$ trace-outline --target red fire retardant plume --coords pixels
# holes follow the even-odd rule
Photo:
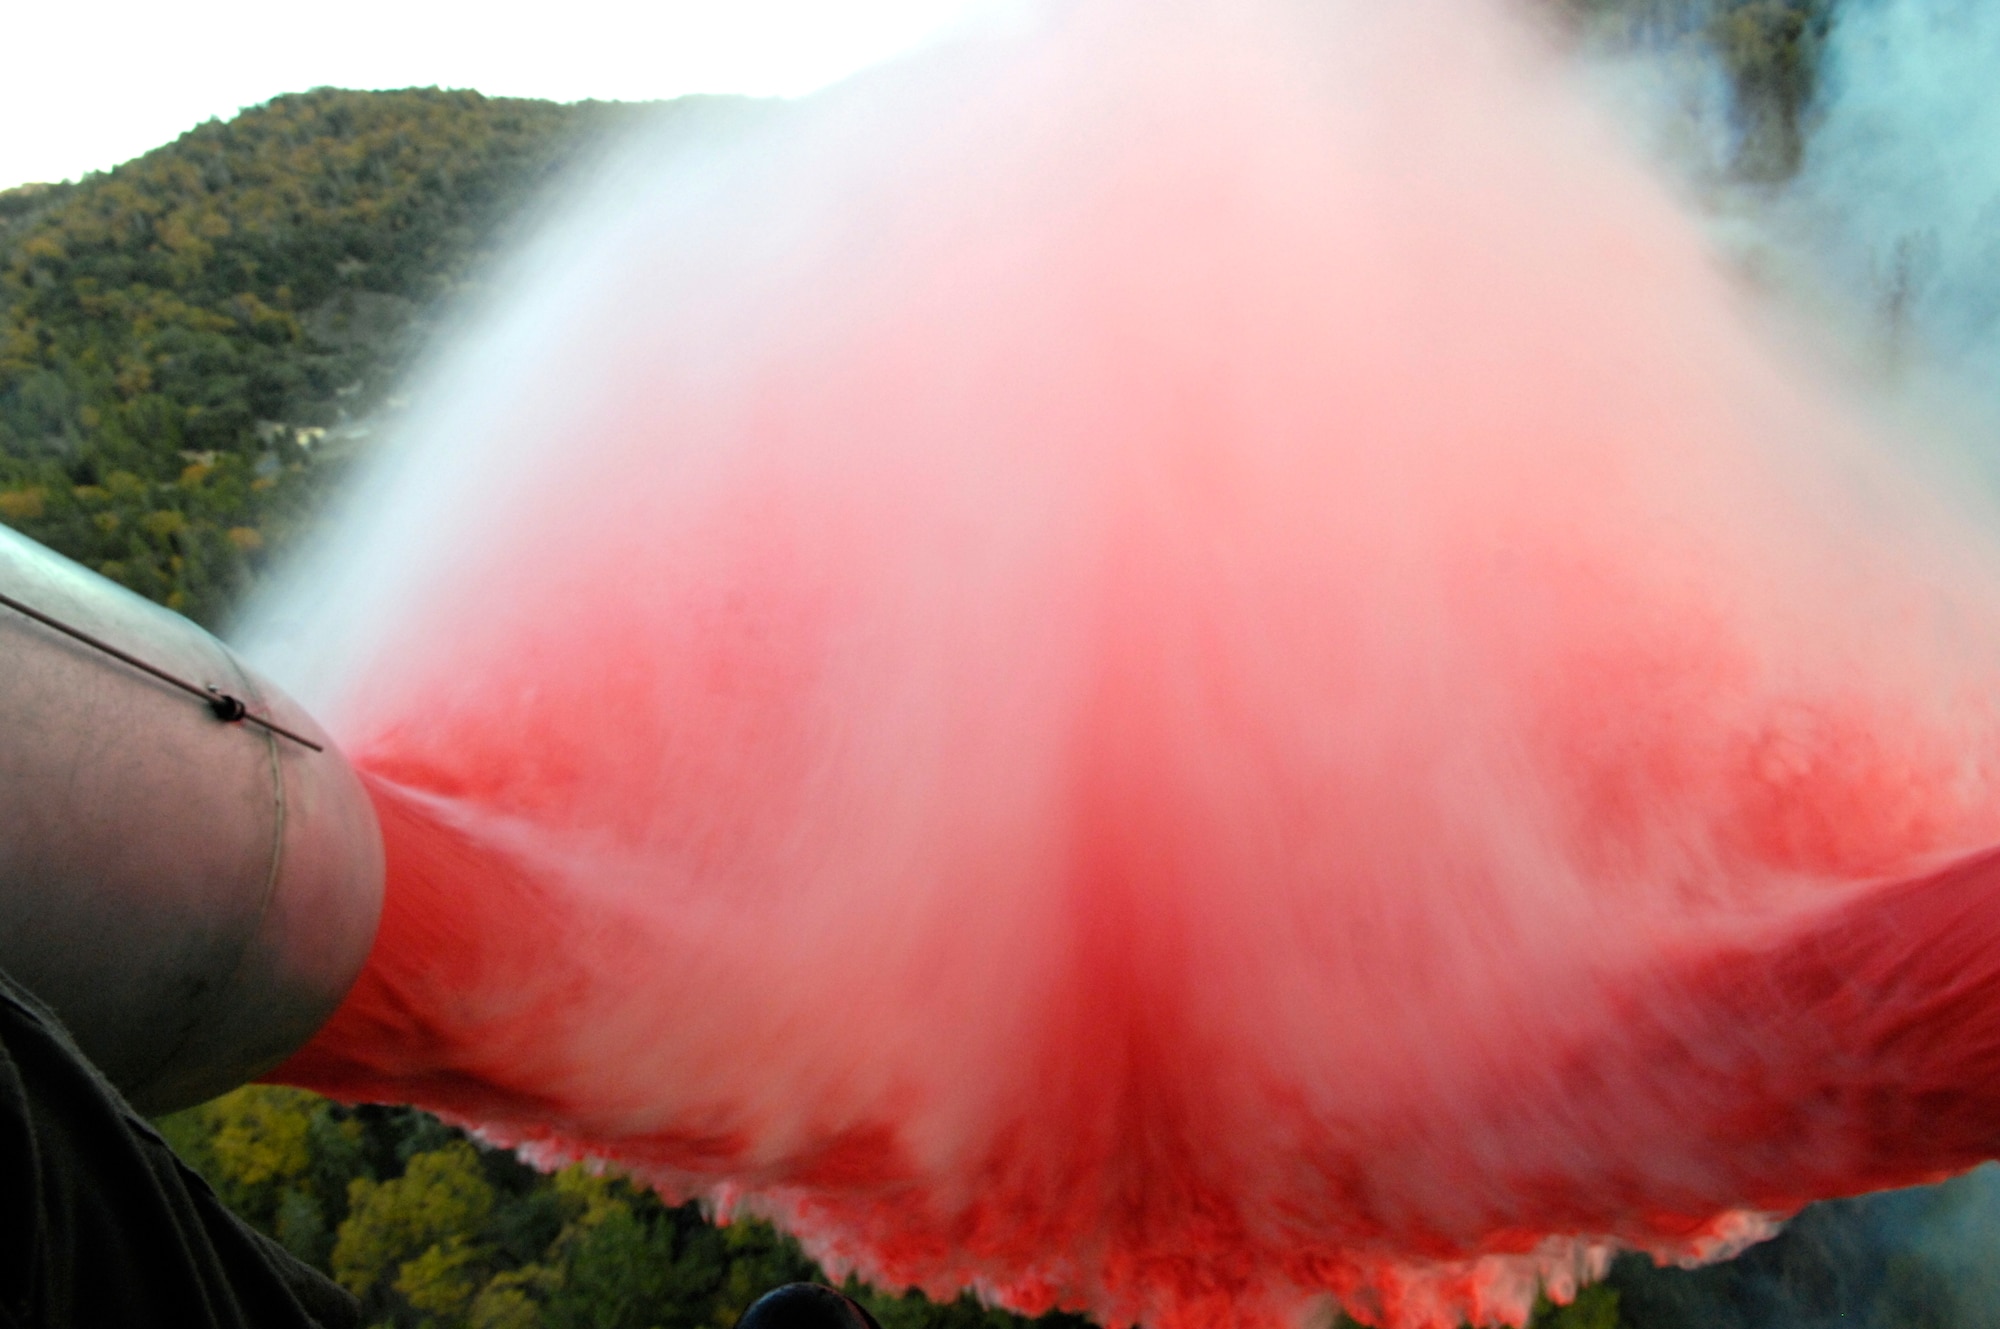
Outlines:
[[[893,69],[618,178],[526,266],[534,294],[446,375],[408,447],[438,483],[354,537],[295,617],[361,603],[372,637],[321,643],[341,676],[329,712],[380,808],[391,876],[380,941],[344,1009],[280,1077],[346,1098],[420,1103],[545,1160],[608,1158],[675,1193],[774,1216],[835,1271],[1164,1329],[1293,1325],[1337,1302],[1387,1326],[1521,1319],[1540,1279],[1562,1294],[1622,1245],[1699,1258],[1814,1198],[1942,1176],[2000,1147],[2000,860],[1976,856],[2000,837],[2000,557],[1975,523],[1766,346],[1678,213],[1563,89],[1560,70],[1478,5],[1178,3],[1098,8]]]

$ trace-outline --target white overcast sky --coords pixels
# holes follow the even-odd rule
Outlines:
[[[704,91],[796,96],[915,46],[992,7],[986,0],[494,0],[342,0],[308,4],[285,0],[46,0],[41,4],[0,0],[0,186],[78,178],[137,156],[211,117],[224,117],[280,94],[322,86],[365,88],[436,86],[559,100],[644,100]]]

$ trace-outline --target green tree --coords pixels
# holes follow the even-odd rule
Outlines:
[[[1530,1329],[1619,1329],[1621,1322],[1619,1311],[1619,1292],[1608,1285],[1600,1283],[1580,1289],[1574,1299],[1567,1304],[1557,1305],[1544,1298],[1539,1299]]]
[[[463,1324],[475,1298],[491,1275],[490,1250],[481,1238],[496,1201],[471,1143],[458,1139],[439,1149],[414,1155],[402,1176],[382,1182],[359,1176],[349,1183],[348,1216],[340,1226],[330,1257],[332,1275],[375,1313],[443,1325]]]

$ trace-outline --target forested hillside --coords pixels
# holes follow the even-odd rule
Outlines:
[[[489,99],[469,92],[360,93],[322,90],[277,99],[80,184],[0,193],[0,519],[144,594],[213,624],[273,547],[290,539],[341,458],[354,449],[441,307],[478,274],[522,210],[634,107]]]
[[[0,520],[149,597],[216,625],[274,555],[310,528],[321,501],[396,403],[400,377],[452,301],[474,286],[529,209],[639,109],[605,104],[561,105],[428,90],[368,94],[325,89],[276,99],[82,183],[0,192]],[[378,1325],[498,1328],[527,1325],[725,1329],[758,1292],[813,1271],[794,1245],[757,1222],[714,1227],[692,1206],[673,1208],[617,1179],[574,1168],[548,1177],[411,1109],[345,1108],[294,1090],[252,1086],[163,1123],[169,1136],[239,1212],[358,1293]],[[1713,44],[1734,83],[1743,130],[1737,168],[1746,179],[1774,180],[1797,168],[1827,11],[1823,0],[1549,0],[1576,30],[1601,41],[1664,34]],[[966,1299],[952,1305],[870,1295],[884,1329],[1001,1329],[1021,1322]],[[1620,1293],[1609,1284],[1539,1322],[1568,1329],[1617,1329]]]

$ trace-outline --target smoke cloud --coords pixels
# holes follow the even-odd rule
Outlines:
[[[2000,366],[2000,153],[2000,99],[1991,76],[2000,48],[2000,10],[1968,0],[1848,0],[1839,11],[1824,55],[1824,92],[1802,172],[1790,199],[1813,249],[1830,268],[1836,285],[1871,302],[1900,353],[1910,360],[1938,360],[1989,379]]]

